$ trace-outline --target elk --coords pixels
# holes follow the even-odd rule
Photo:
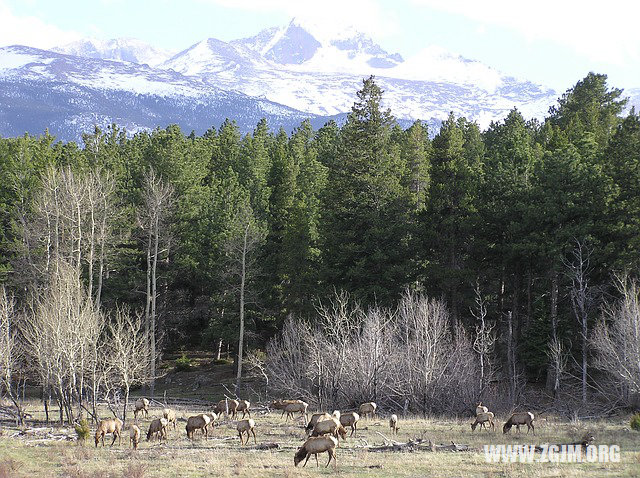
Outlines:
[[[373,418],[375,419],[377,404],[374,402],[367,402],[362,404],[361,404],[359,408],[359,412],[362,417],[365,418],[369,415]]]
[[[394,435],[398,433],[398,418],[396,414],[392,414],[389,421],[389,425]]]
[[[326,466],[327,468],[332,458],[334,461],[334,467],[337,468],[337,463],[335,451],[337,444],[337,439],[332,436],[323,436],[321,437],[314,437],[310,438],[299,448],[294,457],[294,465],[297,467],[302,460],[306,458],[303,468],[307,464],[308,460],[311,455],[315,455],[317,466],[319,466],[317,456],[319,453],[328,452],[329,458]]]
[[[205,438],[208,437],[208,431],[207,427],[211,420],[209,416],[202,414],[200,415],[192,416],[188,418],[186,426],[186,430],[188,439],[193,439],[194,431],[200,429],[204,431]]]
[[[254,445],[256,442],[255,425],[255,421],[250,418],[243,420],[239,421],[237,425],[237,430],[241,441],[241,445],[248,444],[250,432],[254,438]],[[243,442],[243,433],[246,433],[246,441]]]
[[[473,432],[479,423],[481,427],[486,429],[486,423],[488,422],[491,429],[495,431],[494,414],[491,412],[482,412],[477,414],[475,420],[470,426]]]
[[[135,424],[130,426],[130,444],[133,448],[136,451],[140,440],[141,433],[140,428],[136,425]]]
[[[239,404],[239,400],[229,399],[223,399],[218,402],[214,408],[214,412],[218,414],[225,413],[229,415],[232,419],[236,417],[238,409]]]
[[[514,424],[516,426],[518,434],[520,431],[520,425],[526,424],[528,428],[527,433],[532,430],[535,436],[535,428],[533,423],[534,419],[534,414],[530,412],[515,412],[503,426],[503,434],[507,434]]]
[[[104,438],[106,434],[113,434],[113,440],[110,446],[113,446],[117,437],[118,439],[120,447],[121,442],[121,430],[124,423],[118,418],[114,418],[112,419],[105,419],[100,422],[95,435],[95,446],[97,447],[100,440],[102,440],[102,444],[104,447]]]
[[[351,429],[351,437],[355,433],[357,437],[357,423],[360,418],[358,413],[354,412],[346,413],[340,416],[340,423],[345,427],[349,426]]]
[[[135,403],[134,416],[134,420],[138,420],[137,419],[139,413],[146,417],[148,416],[148,410],[150,402],[147,398],[142,397],[142,398],[137,399]]]

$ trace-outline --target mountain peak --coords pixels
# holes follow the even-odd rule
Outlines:
[[[61,46],[52,49],[52,51],[76,56],[99,59],[104,59],[157,66],[165,61],[175,53],[174,51],[156,48],[138,39],[127,37],[104,40],[93,38],[86,38]]]
[[[390,54],[369,37],[350,26],[339,27],[335,25],[328,30],[323,26],[307,21],[302,21],[298,18],[293,18],[286,26],[266,29],[251,37],[235,40],[231,43],[256,52],[265,59],[280,65],[287,65],[315,71],[346,71],[357,73],[365,73],[372,69],[391,68],[405,61],[398,53]]]

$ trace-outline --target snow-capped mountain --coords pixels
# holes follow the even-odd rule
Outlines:
[[[92,131],[94,124],[103,127],[115,122],[132,133],[174,123],[179,124],[186,132],[194,130],[200,135],[213,126],[218,127],[227,118],[235,120],[243,131],[250,131],[261,118],[267,118],[270,123],[291,130],[308,117],[317,128],[329,119],[306,113],[262,99],[252,98],[240,93],[225,91],[199,77],[188,77],[172,71],[155,69],[148,66],[125,62],[80,57],[22,46],[0,47],[0,134],[7,136],[23,135],[26,131],[37,135],[47,129],[60,139],[79,140],[83,132]]]
[[[311,31],[315,30],[321,33],[320,29],[302,25],[295,18],[286,27],[265,29],[256,36],[233,41],[231,43],[259,53],[261,57],[279,65],[301,65],[305,71],[320,71],[327,72],[348,71],[354,73],[361,73],[371,68],[380,69],[392,68],[403,62],[402,56],[397,53],[391,55],[363,34],[351,29],[345,30],[334,36],[329,37],[316,33],[317,39]]]
[[[93,39],[83,39],[61,46],[51,49],[56,52],[71,55],[90,58],[122,61],[156,66],[164,62],[175,55],[175,51],[156,48],[139,40],[131,38],[120,38],[118,39],[105,40]]]
[[[542,117],[557,97],[553,90],[505,75],[479,62],[466,59],[436,47],[426,48],[417,55],[405,60],[400,54],[388,52],[361,33],[349,28],[328,35],[319,28],[306,26],[294,19],[286,27],[266,29],[252,37],[226,42],[209,39],[192,46],[159,66],[188,75],[203,77],[225,89],[238,91],[251,96],[263,97],[299,110],[321,115],[331,115],[349,111],[354,99],[354,94],[361,86],[362,78],[374,74],[385,91],[385,104],[397,117],[411,120],[444,119],[451,111],[477,121],[485,128],[493,120],[502,119],[515,105],[527,116]]]
[[[253,36],[227,42],[213,38],[205,39],[168,58],[168,53],[135,40],[123,39],[105,41],[85,40],[57,48],[55,52],[17,46],[0,48],[0,134],[22,134],[22,129],[39,134],[47,125],[42,118],[61,126],[67,137],[77,138],[87,125],[116,121],[133,130],[177,122],[185,129],[200,132],[219,123],[226,117],[237,120],[246,132],[264,115],[275,129],[282,126],[290,129],[307,116],[318,125],[329,116],[343,115],[350,110],[363,79],[373,74],[384,91],[384,104],[402,122],[420,119],[436,124],[451,112],[477,122],[484,128],[493,120],[503,119],[511,108],[516,107],[527,117],[542,118],[558,96],[553,90],[505,75],[490,67],[434,46],[427,47],[414,57],[405,58],[397,52],[389,52],[365,35],[352,28],[337,27],[330,31],[294,19],[288,25],[264,30]],[[31,128],[25,117],[36,123]]]

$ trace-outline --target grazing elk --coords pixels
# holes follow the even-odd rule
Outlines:
[[[471,425],[472,432],[474,431],[478,424],[482,427],[486,429],[486,423],[489,423],[489,428],[495,431],[494,414],[491,412],[482,412],[477,414],[475,420]]]
[[[120,447],[121,442],[121,430],[124,423],[118,418],[113,418],[111,419],[105,419],[100,422],[95,435],[95,446],[97,447],[100,440],[102,441],[102,445],[104,446],[104,438],[106,434],[113,434],[113,440],[110,446],[113,446],[117,437],[118,439]]]
[[[332,458],[334,461],[334,467],[337,468],[337,463],[335,451],[337,444],[337,439],[332,436],[323,436],[321,437],[314,437],[310,438],[299,448],[294,457],[294,465],[297,466],[300,462],[306,458],[303,468],[307,464],[308,460],[311,455],[315,455],[317,465],[319,467],[317,455],[326,451],[330,457],[326,466],[327,468]]]
[[[255,426],[255,421],[251,418],[243,420],[239,421],[237,425],[237,430],[241,441],[241,445],[248,444],[249,438],[250,433],[254,436],[254,444],[258,442],[256,441]],[[243,442],[243,434],[246,433],[246,441]]]
[[[534,419],[534,414],[530,412],[515,412],[503,426],[503,434],[509,432],[513,425],[515,425],[519,434],[520,430],[520,425],[526,424],[528,428],[527,433],[532,430],[535,436],[535,428],[533,423]]]

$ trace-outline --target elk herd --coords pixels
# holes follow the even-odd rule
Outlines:
[[[351,432],[349,436],[357,436],[357,425],[361,419],[376,419],[377,404],[373,402],[367,402],[360,405],[356,411],[342,413],[339,411],[315,413],[308,417],[308,404],[301,400],[275,400],[270,405],[270,409],[282,411],[281,418],[289,419],[302,418],[306,424],[305,431],[305,441],[295,454],[294,459],[295,467],[303,460],[305,466],[311,455],[315,456],[318,465],[318,454],[328,452],[329,459],[326,466],[333,460],[337,467],[335,450],[341,440],[347,440],[347,427]],[[215,424],[225,417],[232,420],[240,418],[235,425],[242,446],[248,444],[251,436],[256,445],[255,421],[251,416],[251,403],[246,400],[239,400],[226,398],[216,403],[211,412],[186,417],[186,435],[189,440],[193,440],[196,432],[200,432],[206,438],[214,430]],[[169,408],[162,408],[162,416],[151,419],[147,433],[147,441],[156,440],[168,440],[168,427],[177,428],[177,417],[175,411]],[[112,435],[111,447],[117,439],[120,445],[123,423],[119,418],[103,419],[98,425],[95,435],[95,446],[102,442],[103,447],[105,435]],[[150,401],[144,397],[135,401],[134,424],[129,425],[130,446],[137,451],[142,431],[138,422],[138,417],[148,417]],[[472,433],[479,424],[481,429],[495,431],[495,414],[480,402],[475,408],[475,418],[471,426]],[[517,412],[512,414],[503,427],[503,433],[507,434],[514,425],[519,433],[521,425],[527,425],[527,433],[532,430],[535,435],[534,416],[532,412]],[[398,433],[398,415],[390,414],[388,423],[391,431],[394,435]]]

